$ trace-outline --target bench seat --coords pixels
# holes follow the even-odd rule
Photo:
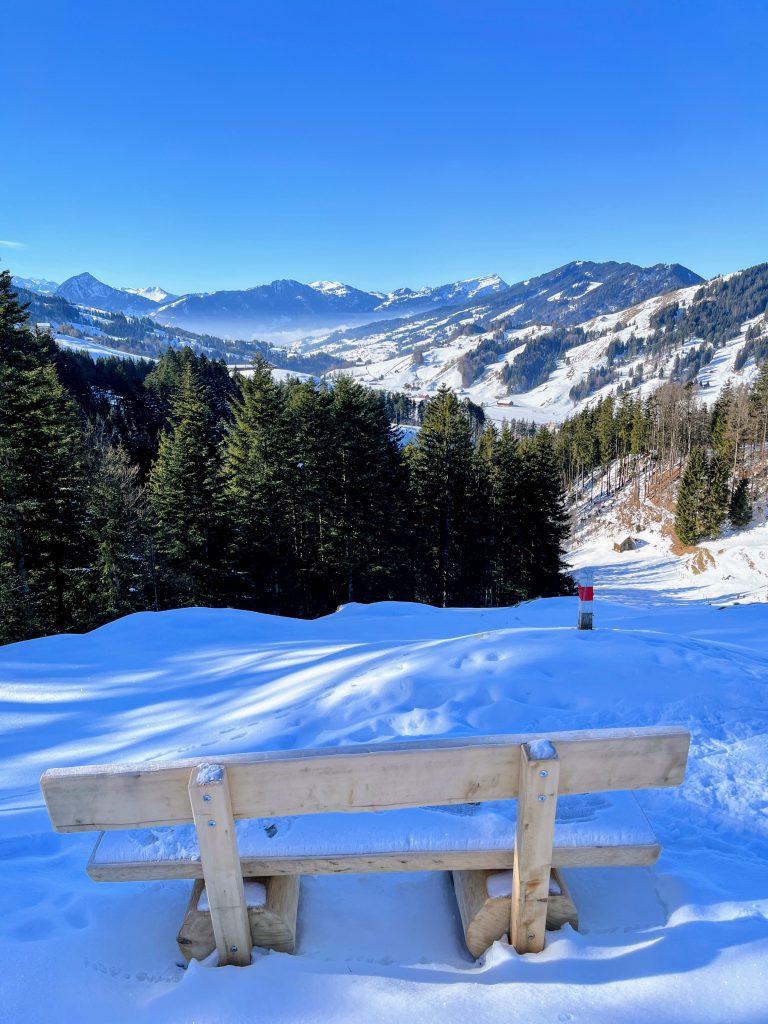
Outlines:
[[[375,871],[460,870],[469,868],[511,869],[514,855],[517,800],[420,808],[410,808],[369,813],[334,813],[242,820],[235,823],[242,873],[245,877]],[[557,806],[552,861],[554,867],[648,865],[658,859],[660,845],[632,792],[611,792],[560,796]],[[201,878],[203,874],[194,825],[180,825],[102,832],[87,867],[90,878],[101,881]]]

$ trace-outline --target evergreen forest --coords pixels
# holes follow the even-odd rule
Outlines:
[[[88,630],[130,612],[194,605],[227,606],[301,617],[320,616],[349,601],[415,600],[442,606],[492,606],[572,591],[561,559],[569,525],[556,438],[546,429],[521,435],[486,425],[481,411],[445,388],[417,407],[403,397],[368,390],[342,374],[330,384],[293,378],[277,383],[263,355],[256,355],[251,373],[232,375],[222,360],[171,347],[157,361],[91,357],[59,348],[49,335],[30,328],[26,311],[5,271],[0,276],[0,643],[60,632]],[[419,422],[418,437],[404,445],[397,423]]]

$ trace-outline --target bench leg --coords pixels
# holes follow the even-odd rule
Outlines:
[[[473,957],[480,957],[496,941],[507,935],[510,925],[512,872],[483,869],[469,870],[456,870],[452,872],[454,889],[462,923],[466,946]],[[550,882],[546,924],[546,931],[555,931],[567,923],[578,931],[578,914],[562,874],[553,867]],[[490,894],[489,879],[495,880]]]
[[[297,915],[300,881],[298,876],[281,876],[244,878],[251,936],[253,946],[271,949],[279,952],[293,953],[295,949]],[[210,911],[200,908],[201,897],[205,891],[203,879],[197,879],[194,884],[183,922],[177,936],[177,944],[185,960],[203,960],[216,949],[216,944]],[[248,882],[260,882],[266,889],[265,903],[249,901]]]
[[[226,770],[224,766],[202,765],[192,770],[189,783],[189,795],[198,841],[203,872],[220,965],[232,964],[241,966],[250,964],[252,943]]]
[[[510,942],[519,953],[540,952],[544,947],[555,817],[559,780],[559,761],[555,750],[550,744],[547,753],[537,749],[534,755],[529,744],[525,743],[520,747],[521,753],[511,905]]]

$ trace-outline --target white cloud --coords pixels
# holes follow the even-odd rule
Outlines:
[[[17,241],[5,240],[0,240],[0,247],[9,248],[13,249],[25,247],[25,244]]]

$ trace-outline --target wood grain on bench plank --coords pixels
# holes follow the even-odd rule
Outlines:
[[[572,732],[388,744],[302,751],[274,752],[214,758],[227,767],[235,819],[334,812],[356,812],[517,798],[521,743],[538,738],[549,738],[557,748],[560,760],[560,792],[564,794],[677,786],[683,781],[690,737],[687,731],[673,727]],[[186,824],[192,820],[187,789],[190,770],[201,761],[197,760],[52,769],[43,774],[41,785],[52,822],[59,833]]]

